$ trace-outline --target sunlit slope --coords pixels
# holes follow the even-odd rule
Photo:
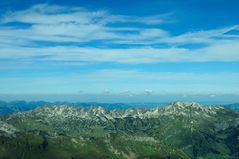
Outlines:
[[[2,123],[12,128],[12,133],[0,129],[1,133],[1,152],[2,156],[15,158],[24,154],[28,158],[37,158],[43,156],[46,158],[141,158],[216,158],[238,158],[239,136],[239,114],[221,107],[206,107],[196,103],[186,103],[176,102],[164,108],[144,109],[108,110],[101,107],[95,107],[89,108],[65,106],[47,106],[38,108],[32,111],[14,114],[2,119]]]

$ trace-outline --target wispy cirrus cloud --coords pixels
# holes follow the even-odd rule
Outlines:
[[[138,34],[151,37],[153,32],[149,29],[144,29],[129,27],[112,27],[108,25],[119,23],[139,23],[151,25],[152,24],[159,24],[163,22],[163,16],[159,15],[150,16],[144,17],[135,17],[120,15],[112,15],[106,11],[102,10],[94,11],[90,11],[86,9],[78,7],[71,7],[51,6],[44,4],[41,5],[36,5],[29,9],[21,11],[17,11],[7,14],[2,18],[1,23],[4,24],[11,23],[15,22],[25,24],[30,24],[30,26],[26,28],[2,27],[0,35],[7,39],[18,38],[30,41],[38,41],[61,42],[88,42],[94,40],[111,40],[124,39],[127,34],[134,36]],[[153,31],[163,35],[167,32],[160,29],[153,29]]]
[[[159,24],[166,23],[169,18],[170,14],[139,17],[124,15],[115,15],[105,10],[98,10],[94,11],[81,7],[69,7],[53,5],[40,4],[25,10],[15,11],[7,13],[0,18],[0,48],[0,59],[14,60],[16,62],[23,63],[29,61],[32,63],[40,61],[57,62],[55,61],[84,62],[105,62],[128,63],[146,63],[169,62],[175,62],[222,61],[239,61],[239,49],[238,45],[239,41],[238,33],[233,33],[233,31],[239,31],[238,25],[231,26],[217,29],[188,32],[178,35],[172,35],[170,30],[162,29]],[[202,46],[193,48],[184,45],[191,44],[196,46],[202,44]],[[141,26],[133,25],[138,22]]]
[[[155,15],[149,16],[145,16],[141,17],[124,15],[113,15],[108,12],[109,11],[103,10],[98,10],[94,11],[81,7],[69,7],[54,5],[42,4],[38,4],[40,5],[35,5],[29,9],[11,12],[10,12],[6,14],[7,16],[3,18],[2,22],[6,23],[9,22],[17,22],[37,24],[46,24],[67,23],[90,24],[92,23],[103,24],[119,22],[132,22],[148,24],[160,24],[165,22],[164,18],[170,14]]]
[[[146,63],[169,62],[197,62],[220,61],[239,61],[238,51],[239,49],[238,41],[231,41],[225,42],[226,41],[219,43],[203,48],[192,50],[185,48],[179,48],[175,47],[169,48],[161,48],[145,47],[129,48],[125,49],[119,48],[114,49],[110,48],[81,47],[79,46],[60,46],[36,48],[32,47],[24,47],[20,46],[16,47],[12,46],[12,47],[1,48],[1,53],[0,58],[5,59],[12,60],[21,62],[25,61],[34,62],[46,61],[51,62],[79,62],[77,63],[86,62],[103,62],[130,63]]]

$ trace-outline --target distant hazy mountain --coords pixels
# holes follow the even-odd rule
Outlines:
[[[164,108],[150,108],[152,109],[139,108],[119,109],[109,110],[102,107],[86,107],[64,106],[49,106],[39,107],[33,110],[26,112],[19,112],[8,116],[2,117],[0,124],[0,158],[27,158],[36,159],[45,158],[58,159],[105,158],[120,159],[149,158],[182,159],[196,158],[199,159],[239,159],[239,114],[235,112],[220,106],[203,106],[197,103],[185,103],[177,102],[171,104]]]
[[[225,107],[235,111],[239,112],[239,103],[234,103],[232,104],[224,105]]]
[[[13,113],[18,112],[26,111],[31,110],[37,107],[46,105],[49,102],[39,101],[34,102],[18,101],[14,101],[10,102],[0,101],[0,115],[4,115]]]

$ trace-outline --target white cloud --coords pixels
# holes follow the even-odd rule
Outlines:
[[[5,15],[0,21],[0,55],[0,59],[8,59],[20,64],[33,63],[38,61],[55,62],[107,62],[130,63],[146,63],[169,62],[186,62],[209,61],[239,61],[239,39],[238,34],[232,34],[231,32],[239,29],[238,25],[218,29],[197,31],[185,33],[177,36],[172,36],[170,32],[159,27],[155,27],[155,24],[166,23],[164,17],[170,15],[154,15],[146,17],[136,17],[121,15],[113,15],[105,10],[99,10],[93,11],[78,7],[72,7],[52,6],[45,4],[41,4],[25,10],[12,12]],[[27,27],[5,26],[1,26],[1,24],[5,24],[10,22],[21,22],[31,24]],[[187,44],[207,44],[200,48],[192,49],[180,46]],[[87,47],[83,47],[81,43],[89,44],[95,41],[100,41],[103,45]],[[136,23],[134,22],[149,25],[151,26],[142,28],[133,26],[127,23]],[[112,49],[111,45],[120,45],[136,44],[140,46],[128,46],[125,48],[116,47]],[[118,27],[117,23],[125,23],[125,27]],[[159,45],[165,46],[161,48],[151,46],[152,44]],[[78,44],[78,46],[72,46],[72,42]],[[115,28],[109,24],[116,24]],[[52,42],[55,46],[49,46]]]
[[[105,15],[107,13],[103,11],[90,12],[82,8],[78,7],[68,7],[54,6],[50,6],[46,4],[39,4],[41,5],[36,5],[31,8],[27,9],[28,10],[19,11],[8,13],[2,21],[3,23],[12,22],[19,22],[37,24],[47,24],[66,23],[70,23],[68,22],[83,24],[87,24],[91,23],[92,20]]]
[[[102,93],[106,95],[110,94],[110,90],[108,89],[104,89]]]
[[[129,34],[134,35],[135,31],[140,35],[136,37],[142,37],[146,36],[152,37],[153,32],[159,34],[163,34],[167,33],[161,29],[151,29],[153,30],[146,29],[118,27],[109,27],[108,24],[115,23],[124,23],[133,22],[149,24],[157,24],[163,21],[163,15],[157,15],[146,17],[135,17],[120,15],[112,15],[105,11],[104,10],[90,11],[86,9],[78,7],[72,7],[50,6],[46,4],[36,5],[31,8],[26,10],[9,13],[4,16],[0,22],[3,24],[11,22],[16,22],[27,23],[33,25],[28,28],[22,28],[2,27],[1,30],[0,35],[6,39],[14,40],[15,38],[20,39],[32,41],[33,40],[43,41],[60,42],[78,42],[96,40],[103,39],[101,40],[113,39],[117,40],[126,38],[124,37],[126,36],[118,31],[132,30]]]
[[[154,92],[150,89],[145,89],[145,92],[146,96],[149,96]]]
[[[204,43],[208,44],[216,42],[221,40],[219,40],[214,38],[221,38],[222,41],[224,37],[227,37],[227,35],[224,35],[227,33],[234,30],[237,30],[239,27],[238,25],[233,26],[217,29],[210,30],[196,31],[183,34],[178,36],[172,37],[168,37],[164,39],[165,41],[165,42],[178,44],[191,43]]]
[[[210,94],[209,97],[211,98],[215,98],[217,96],[214,94]]]
[[[56,62],[106,62],[129,63],[146,63],[169,62],[182,62],[219,61],[239,61],[239,54],[238,56],[239,48],[238,41],[229,41],[221,43],[216,43],[207,47],[199,49],[193,50],[182,48],[162,48],[164,49],[148,47],[131,48],[121,49],[101,48],[87,47],[67,46],[45,47],[41,48],[25,47],[1,47],[0,54],[0,59],[7,59],[14,60],[20,62],[33,62],[37,61]],[[46,57],[44,58],[38,58],[40,57]]]

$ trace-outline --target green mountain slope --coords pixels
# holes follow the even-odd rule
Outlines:
[[[69,159],[88,158],[145,158],[186,159],[190,158],[207,159],[211,158],[224,159],[224,158],[233,159],[239,158],[238,150],[239,146],[239,114],[221,107],[206,107],[196,103],[184,103],[176,102],[164,108],[144,109],[108,110],[101,107],[83,108],[85,107],[57,106],[47,106],[38,108],[32,111],[18,113],[2,118],[0,128],[0,155],[1,158],[59,158]]]

